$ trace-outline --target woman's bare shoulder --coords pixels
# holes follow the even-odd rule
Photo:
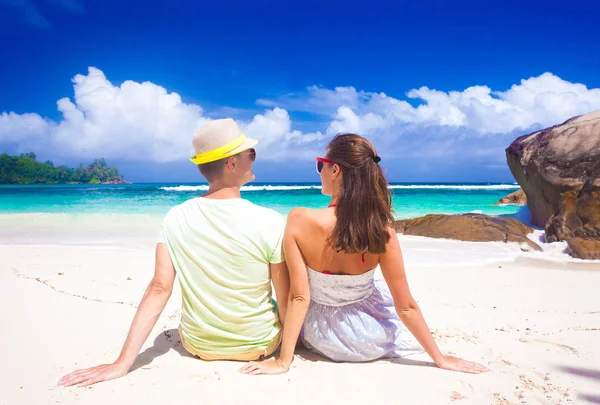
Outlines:
[[[319,212],[323,210],[318,210],[302,207],[296,207],[291,210],[288,215],[288,223],[293,222],[303,222],[309,220],[309,221],[318,218]]]
[[[301,207],[296,207],[298,208],[294,208],[289,212],[287,220],[287,226],[289,227],[306,229],[307,227],[311,227],[317,226],[322,223],[327,214],[326,209],[313,209]]]
[[[398,235],[396,232],[395,228],[391,225],[387,227],[387,230],[389,237],[386,248],[386,253],[388,253],[399,248],[399,244]]]

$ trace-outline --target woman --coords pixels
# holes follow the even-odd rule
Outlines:
[[[297,208],[290,212],[284,236],[284,249],[291,280],[290,293],[281,349],[279,357],[261,362],[250,362],[240,370],[248,374],[277,374],[287,372],[292,364],[294,349],[301,331],[305,346],[335,361],[367,361],[385,357],[398,357],[425,350],[439,368],[470,373],[481,373],[487,371],[484,366],[455,357],[443,355],[437,346],[419,308],[408,287],[400,246],[392,225],[391,196],[374,147],[368,140],[352,133],[335,136],[327,148],[326,158],[317,158],[317,169],[322,181],[322,193],[332,197],[330,207],[316,210]],[[388,288],[383,283],[374,280],[375,268],[379,265]]]

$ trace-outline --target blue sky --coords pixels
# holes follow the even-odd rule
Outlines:
[[[73,164],[103,155],[134,181],[198,181],[198,173],[188,160],[191,133],[206,120],[228,116],[235,118],[246,133],[262,140],[256,170],[259,181],[317,181],[312,162],[336,131],[355,131],[374,141],[391,181],[512,181],[504,159],[504,149],[516,137],[545,126],[557,124],[574,115],[600,109],[600,25],[596,23],[600,8],[597,2],[521,1],[488,2],[474,1],[307,1],[135,2],[68,0],[0,0],[0,37],[4,55],[0,68],[0,152],[16,153],[29,150],[60,163]]]

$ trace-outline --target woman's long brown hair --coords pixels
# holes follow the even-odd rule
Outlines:
[[[388,231],[388,226],[392,225],[394,220],[392,213],[392,198],[388,187],[388,183],[378,162],[379,158],[374,147],[367,139],[355,134],[338,134],[327,146],[327,158],[340,166],[342,173],[342,181],[338,200],[336,204],[336,224],[328,239],[329,245],[337,251],[342,251],[348,253],[367,253],[380,254],[385,253],[387,244],[390,238]]]

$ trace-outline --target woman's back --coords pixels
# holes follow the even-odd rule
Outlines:
[[[333,274],[360,275],[374,269],[379,264],[379,255],[375,254],[368,254],[337,252],[329,245],[328,238],[334,228],[336,221],[333,207],[315,210],[311,209],[296,209],[294,212],[302,217],[301,225],[303,229],[298,232],[297,242],[308,267],[318,272],[327,272]]]

